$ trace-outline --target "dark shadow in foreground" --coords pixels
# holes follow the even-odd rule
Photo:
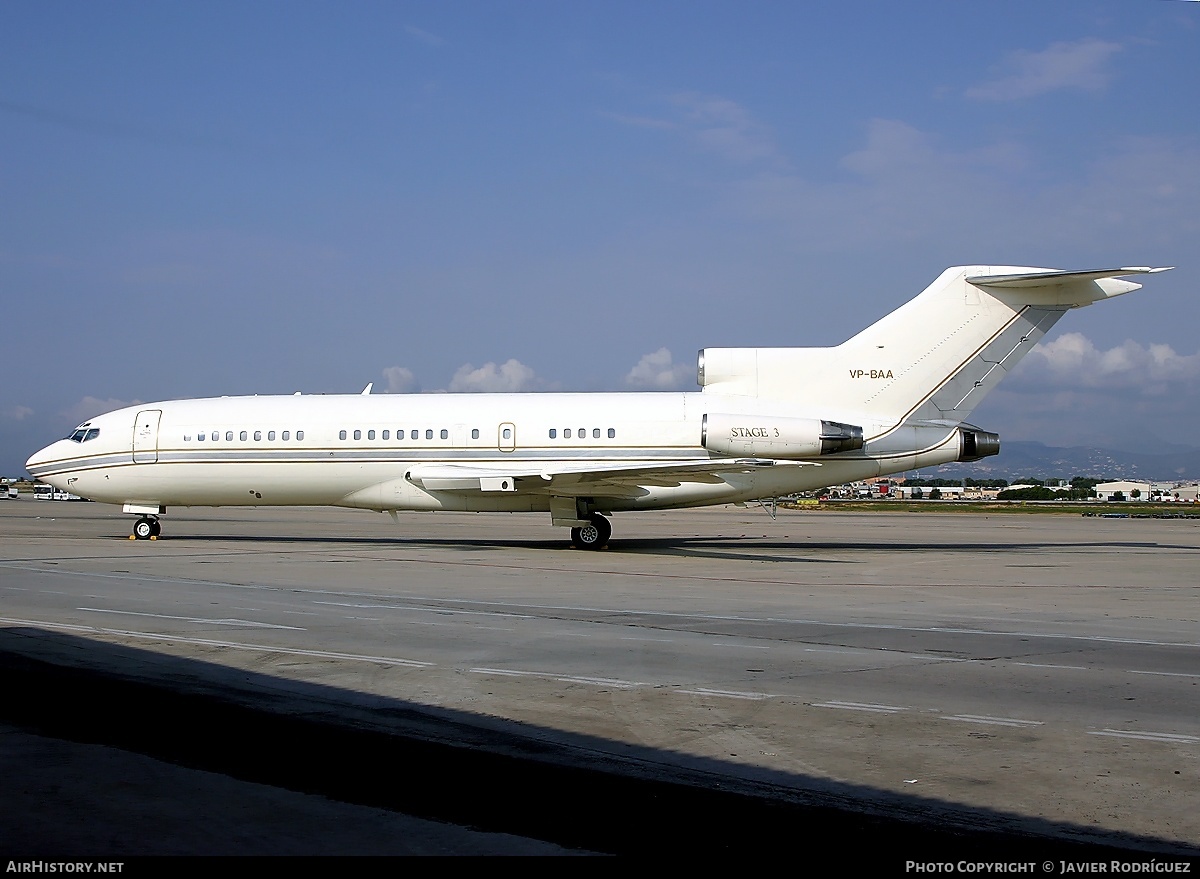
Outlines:
[[[694,856],[786,853],[813,859],[822,850],[844,864],[871,863],[900,872],[908,861],[1148,861],[1153,853],[1196,858],[1200,849],[1153,838],[1115,833],[782,772],[765,782],[748,781],[715,758],[686,769],[672,753],[316,684],[309,684],[36,628],[0,629],[1,720],[42,736],[101,744],[240,779],[474,828],[550,841],[566,847],[620,854]]]

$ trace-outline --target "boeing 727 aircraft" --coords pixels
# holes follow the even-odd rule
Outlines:
[[[26,466],[32,475],[58,488],[135,513],[134,537],[151,540],[160,534],[160,517],[172,506],[275,505],[334,505],[395,513],[400,510],[523,511],[549,513],[553,524],[570,527],[575,546],[597,550],[608,544],[611,513],[724,504],[766,498],[956,461],[970,461],[999,453],[999,436],[966,423],[973,409],[1067,311],[1140,288],[1119,277],[1167,271],[1146,266],[1072,272],[1028,267],[967,266],[948,269],[917,297],[839,346],[824,348],[708,348],[699,352],[698,393],[377,395],[265,396],[175,400],[129,407],[95,417],[32,456]]]

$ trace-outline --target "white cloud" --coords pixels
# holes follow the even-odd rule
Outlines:
[[[782,163],[783,157],[769,127],[757,119],[751,111],[739,104],[723,97],[683,91],[666,97],[671,109],[665,118],[604,112],[605,117],[624,125],[649,129],[680,132],[705,150],[734,163],[743,164],[766,160]]]
[[[422,29],[407,24],[404,29],[407,34],[417,40],[429,46],[437,48],[444,46],[446,42],[443,38]]]
[[[17,405],[0,411],[0,416],[8,420],[21,421],[34,413],[34,409],[21,405]]]
[[[1200,378],[1200,353],[1185,355],[1164,344],[1144,344],[1130,340],[1105,350],[1097,347],[1081,333],[1067,333],[1034,349],[980,408],[973,420],[1012,439],[1038,440],[1049,445],[1109,447],[1143,451],[1161,450],[1162,441],[1193,445],[1194,402]]]
[[[981,242],[1002,242],[1008,252],[1095,248],[1097,242],[1117,240],[1138,252],[1188,245],[1200,231],[1200,147],[1184,139],[1121,136],[1108,143],[1067,182],[1047,186],[1044,170],[1024,146],[1004,140],[969,148],[951,148],[940,138],[898,120],[877,119],[870,121],[864,146],[845,155],[839,164],[846,173],[819,178],[770,171],[744,177],[729,189],[732,208],[750,220],[776,225],[808,249],[820,252],[836,249],[862,250],[864,240],[878,248],[894,242],[940,242],[944,251],[963,255],[959,259],[994,259],[995,252],[980,252]]]
[[[1110,77],[1108,61],[1123,48],[1119,44],[1092,38],[1071,42],[1057,42],[1038,52],[1022,50],[1010,54],[1002,66],[1007,72],[996,78],[968,89],[965,93],[966,97],[977,100],[1004,101],[1018,100],[1065,88],[1095,91],[1105,87]]]
[[[409,368],[394,366],[383,369],[382,373],[387,381],[387,393],[412,393],[419,389],[414,373]]]
[[[90,396],[86,396],[77,403],[61,413],[62,416],[77,424],[99,415],[119,409],[140,404],[144,401],[138,400],[124,401],[112,398],[106,399],[101,399]]]
[[[1118,391],[1134,391],[1137,396],[1160,396],[1200,382],[1200,352],[1190,355],[1181,355],[1165,344],[1143,345],[1130,339],[1108,350],[1100,350],[1081,333],[1067,333],[1033,350],[1017,372],[1040,384],[1059,389],[1080,389]]]
[[[535,390],[541,383],[537,378],[533,369],[514,359],[510,359],[498,366],[493,362],[489,362],[478,368],[469,363],[465,364],[456,371],[450,383],[449,391],[454,392],[515,392]]]
[[[664,391],[678,389],[685,386],[695,378],[695,366],[691,364],[674,364],[671,352],[664,347],[654,352],[644,355],[625,377],[625,384],[633,388]]]
[[[682,114],[682,122],[703,147],[735,162],[746,162],[780,157],[778,148],[767,126],[757,120],[750,111],[733,101],[717,96],[710,96],[693,93],[680,93],[672,96],[671,101]]]
[[[946,148],[933,136],[899,120],[874,119],[869,122],[864,146],[845,155],[839,163],[846,173],[825,175],[824,179],[807,179],[794,174],[763,173],[739,182],[733,190],[734,207],[753,218],[781,224],[798,240],[818,251],[845,246],[860,251],[864,242],[923,241],[958,235],[974,246],[985,233],[974,217],[978,215],[992,228],[1010,216],[1008,208],[1014,200],[1012,178],[1028,162],[1022,147],[1001,141],[976,149],[954,150]]]

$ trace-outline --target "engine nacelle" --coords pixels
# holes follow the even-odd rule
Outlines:
[[[960,428],[961,442],[961,450],[957,461],[962,462],[969,462],[979,460],[985,457],[996,455],[1000,453],[1000,439],[997,433],[983,431],[976,428],[964,426]]]
[[[707,450],[727,455],[776,459],[803,459],[863,448],[864,443],[862,427],[818,419],[746,415],[706,414],[703,419],[701,445]]]

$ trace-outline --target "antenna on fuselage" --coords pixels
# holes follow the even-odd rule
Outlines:
[[[361,393],[361,395],[370,395],[373,387],[373,382],[369,382],[366,386]]]

